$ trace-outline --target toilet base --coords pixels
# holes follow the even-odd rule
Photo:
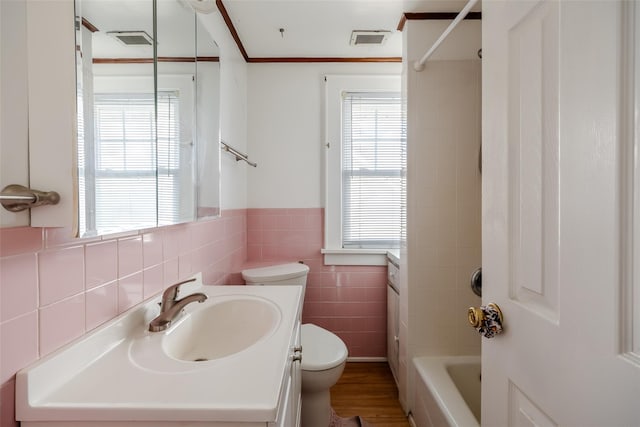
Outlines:
[[[307,392],[302,393],[301,427],[328,427],[331,419],[331,413],[330,390],[323,390],[325,391]]]

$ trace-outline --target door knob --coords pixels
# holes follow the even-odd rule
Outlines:
[[[473,272],[470,278],[470,286],[472,290],[477,296],[481,297],[482,295],[482,270],[480,267],[473,271]]]
[[[468,320],[471,326],[475,328],[479,333],[487,338],[492,338],[503,331],[503,315],[498,305],[494,303],[490,303],[485,306],[477,307],[469,307],[468,312]]]

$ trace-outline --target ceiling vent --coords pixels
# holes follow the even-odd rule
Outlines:
[[[383,45],[386,41],[391,32],[383,30],[371,31],[353,30],[351,36],[350,45],[355,46],[362,46]]]
[[[152,45],[153,39],[144,31],[110,31],[106,33],[113,37],[123,44],[127,46],[148,46]]]

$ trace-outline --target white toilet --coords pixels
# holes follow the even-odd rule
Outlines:
[[[302,374],[302,427],[328,427],[331,415],[330,389],[339,379],[344,369],[348,353],[345,343],[336,335],[324,329],[313,324],[304,324],[301,328],[302,362],[301,366]],[[303,287],[303,297],[306,284],[309,267],[300,263],[290,263],[241,271],[247,285],[298,285]]]

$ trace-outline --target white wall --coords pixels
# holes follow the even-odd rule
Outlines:
[[[220,50],[220,127],[221,139],[241,151],[247,150],[247,64],[241,55],[222,18],[216,10],[213,14],[198,14],[200,21],[216,42]],[[247,165],[236,162],[232,156],[222,153],[221,158],[221,209],[241,209],[247,207]]]
[[[248,208],[315,208],[324,206],[323,188],[324,176],[324,74],[401,74],[401,64],[389,63],[316,63],[290,64],[250,64],[248,75],[249,110],[248,149],[249,158],[258,163],[258,167],[248,169]]]
[[[219,146],[220,130],[220,68],[219,63],[207,62],[200,62],[197,67],[198,73],[196,90],[199,95],[197,99],[197,137],[198,151],[197,155],[198,165],[198,181],[200,185],[198,189],[198,208],[220,208],[220,172],[215,166],[220,164],[221,151]],[[206,183],[217,183],[215,189]]]
[[[407,243],[401,254],[400,313],[400,396],[405,408],[410,407],[413,387],[412,358],[417,356],[480,354],[480,337],[467,323],[466,310],[470,305],[480,305],[480,299],[473,294],[469,286],[469,278],[473,270],[481,265],[481,177],[478,166],[481,137],[481,62],[476,54],[481,45],[481,27],[478,21],[464,21],[451,35],[421,73],[413,69],[413,62],[422,57],[440,33],[434,30],[434,21],[409,21],[404,30],[404,79],[407,104]]]

